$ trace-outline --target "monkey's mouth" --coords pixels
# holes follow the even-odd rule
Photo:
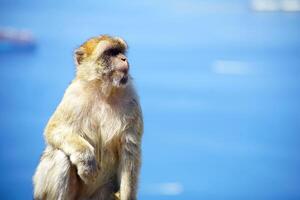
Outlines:
[[[122,85],[125,85],[126,84],[128,80],[128,76],[123,76],[120,81],[121,86]]]
[[[126,86],[126,85],[128,82],[129,76],[126,74],[115,74],[113,77],[113,85],[117,87],[122,87]]]

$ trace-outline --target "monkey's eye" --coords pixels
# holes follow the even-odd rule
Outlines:
[[[119,54],[121,52],[117,49],[110,49],[106,51],[106,54],[110,56],[115,56]]]

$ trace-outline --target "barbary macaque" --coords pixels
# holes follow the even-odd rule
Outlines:
[[[138,98],[129,75],[129,65],[126,55],[127,45],[123,39],[106,35],[91,38],[75,50],[76,76],[65,92],[64,96],[48,123],[44,132],[46,146],[33,178],[34,188],[34,199],[39,200],[107,200],[116,199],[115,193],[118,193],[121,200],[137,200],[137,186],[141,160],[141,140],[143,129],[143,120]]]

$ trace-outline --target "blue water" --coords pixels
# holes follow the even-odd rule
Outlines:
[[[126,39],[130,47],[128,56],[131,66],[131,71],[141,98],[145,121],[145,131],[143,141],[143,163],[140,181],[139,197],[143,200],[157,199],[166,200],[174,199],[183,200],[293,200],[300,199],[300,13],[287,13],[283,12],[265,13],[253,12],[250,8],[250,1],[240,0],[181,1],[177,0],[157,1],[122,1],[114,0],[105,2],[94,0],[85,1],[31,0],[0,0],[0,26],[30,29],[36,38],[36,48],[0,49],[0,99],[1,103],[0,122],[0,195],[1,199],[32,199],[32,184],[31,179],[44,146],[43,130],[49,118],[60,101],[64,91],[74,76],[74,68],[72,54],[73,50],[89,37],[105,33],[120,36]]]

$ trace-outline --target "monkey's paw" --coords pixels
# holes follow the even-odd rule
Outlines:
[[[96,179],[98,174],[98,168],[97,163],[95,159],[91,160],[87,160],[89,161],[79,163],[77,167],[78,169],[78,174],[83,181],[83,182],[87,184],[93,182],[95,182]]]
[[[72,159],[76,162],[74,162],[77,167],[77,172],[79,176],[85,184],[92,183],[90,182],[95,182],[96,179],[98,174],[99,167],[97,163],[96,159],[93,153],[86,153],[84,154],[80,154],[74,159]]]

